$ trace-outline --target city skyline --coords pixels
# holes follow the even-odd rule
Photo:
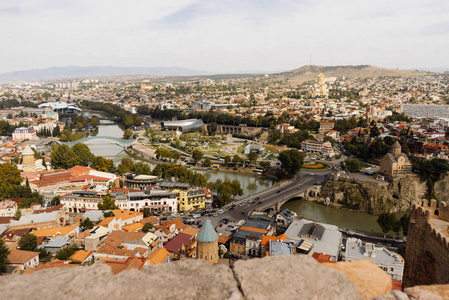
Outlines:
[[[449,63],[444,51],[449,45],[449,3],[439,0],[429,2],[413,1],[404,2],[378,1],[353,2],[348,0],[335,3],[328,1],[229,1],[225,2],[185,0],[174,3],[153,1],[143,2],[135,1],[124,3],[113,1],[80,2],[70,3],[49,0],[43,1],[1,2],[0,7],[0,37],[5,46],[0,51],[0,73],[24,70],[66,66],[168,67],[176,66],[216,73],[290,70],[307,64],[326,65],[373,65],[382,67],[406,69],[448,67]]]

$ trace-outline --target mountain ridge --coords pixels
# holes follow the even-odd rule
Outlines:
[[[214,74],[209,72],[179,67],[125,67],[103,66],[82,67],[78,66],[65,66],[63,67],[53,67],[41,69],[35,69],[9,72],[0,74],[0,82],[12,82],[23,81],[27,82],[42,81],[48,81],[60,79],[96,77],[110,76],[129,75],[149,75],[172,76],[192,76],[197,75],[201,76]]]

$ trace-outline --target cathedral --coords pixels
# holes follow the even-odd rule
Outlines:
[[[321,73],[320,73],[317,78],[317,83],[313,85],[313,87],[312,96],[315,97],[319,96],[320,97],[328,97],[329,95],[329,93],[327,85],[326,86],[324,75]]]

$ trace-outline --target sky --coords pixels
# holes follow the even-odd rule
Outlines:
[[[445,0],[290,0],[147,0],[141,1],[125,0],[0,0],[0,73],[13,71],[66,66],[181,67],[217,73],[253,71],[272,71],[289,70],[309,64],[324,65],[352,65],[365,64],[391,68],[409,69],[414,68],[449,67],[449,1]]]

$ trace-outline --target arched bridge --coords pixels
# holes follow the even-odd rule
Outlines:
[[[99,142],[100,142],[108,144],[114,144],[119,146],[125,148],[129,147],[137,141],[136,139],[128,140],[107,136],[91,136],[93,137],[89,137],[81,139],[71,142],[58,142],[61,144],[65,144],[71,147],[76,144],[79,143],[83,143],[88,145],[91,144],[95,144]]]

